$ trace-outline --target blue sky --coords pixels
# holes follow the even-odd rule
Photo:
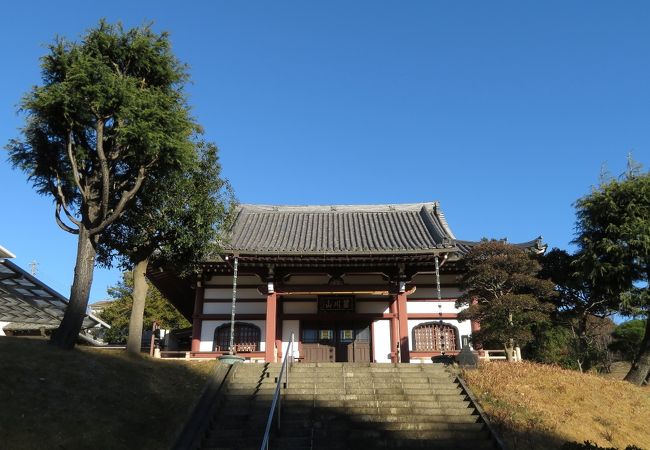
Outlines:
[[[21,95],[40,80],[39,58],[56,34],[74,39],[103,17],[132,27],[153,20],[155,30],[170,32],[176,55],[190,66],[192,83],[187,89],[195,117],[204,126],[207,137],[219,146],[225,175],[230,179],[241,203],[294,204],[394,203],[439,200],[458,238],[507,237],[513,242],[528,240],[542,234],[549,245],[567,248],[573,236],[574,216],[573,202],[597,183],[603,163],[614,176],[624,171],[628,151],[647,168],[650,162],[650,2],[545,1],[471,2],[433,1],[330,1],[325,2],[285,1],[211,1],[180,3],[163,1],[63,2],[9,2],[0,17],[0,54],[4,69],[0,73],[0,144],[18,136],[23,117],[15,112]],[[11,169],[4,154],[0,159],[0,244],[17,254],[16,262],[26,269],[32,260],[38,261],[38,276],[64,295],[69,295],[76,247],[75,237],[60,230],[54,222],[52,200],[37,196],[22,173]],[[119,271],[97,270],[90,301],[106,298],[106,286],[118,281]]]

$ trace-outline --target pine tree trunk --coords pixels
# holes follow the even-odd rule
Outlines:
[[[59,328],[52,335],[51,342],[55,345],[63,349],[73,349],[76,342],[86,314],[92,282],[96,252],[93,241],[94,238],[90,236],[87,229],[83,225],[79,227],[77,254],[73,282],[71,287],[70,300]]]
[[[133,293],[133,304],[129,324],[129,329],[127,345],[127,352],[133,355],[140,355],[142,337],[144,312],[148,285],[145,277],[148,264],[148,257],[142,261],[137,262],[134,268],[133,275],[134,288]]]
[[[641,385],[648,379],[650,372],[650,316],[646,322],[646,325],[644,337],[641,343],[639,351],[631,368],[625,378],[625,380],[637,385]]]

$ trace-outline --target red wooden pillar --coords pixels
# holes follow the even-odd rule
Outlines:
[[[276,316],[276,324],[275,343],[277,350],[277,360],[282,361],[283,354],[282,349],[282,330],[283,326],[282,315],[283,304],[279,295],[277,295],[276,307],[277,311]]]
[[[405,293],[399,293],[397,296],[397,303],[399,327],[399,336],[400,348],[401,362],[406,363],[410,362],[409,338],[407,308],[406,301],[407,303],[407,297]]]
[[[204,295],[205,289],[201,281],[198,280],[195,291],[195,301],[192,325],[192,338],[191,351],[196,352],[200,351],[202,320],[200,317],[203,313]]]
[[[398,310],[398,305],[397,296],[394,296],[390,303],[390,311],[391,315],[390,322],[390,337],[391,343],[390,350],[391,348],[390,354],[391,362],[398,362],[398,351],[399,333]]]
[[[266,323],[265,346],[265,362],[275,362],[276,355],[275,351],[276,329],[277,299],[277,294],[273,293],[267,294],[266,309]]]

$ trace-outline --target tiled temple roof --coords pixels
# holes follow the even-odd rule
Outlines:
[[[411,204],[377,205],[298,206],[241,205],[231,231],[226,250],[233,253],[263,255],[379,255],[404,254],[430,254],[443,251],[448,252],[456,249],[454,237],[437,202]]]

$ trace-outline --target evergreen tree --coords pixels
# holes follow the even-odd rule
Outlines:
[[[158,266],[171,267],[182,276],[189,276],[206,256],[217,249],[221,230],[228,220],[229,212],[233,211],[234,199],[229,184],[221,178],[221,167],[219,163],[216,146],[199,141],[196,145],[196,154],[191,163],[184,166],[182,171],[171,171],[160,177],[149,177],[144,183],[141,194],[130,209],[104,233],[100,241],[99,260],[109,266],[113,258],[113,250],[117,251],[117,257],[122,267],[132,271],[133,289],[133,299],[127,346],[127,352],[139,355],[145,304],[149,285],[144,276],[151,261]]]
[[[532,327],[536,324],[548,321],[552,305],[544,301],[551,298],[554,294],[552,282],[537,278],[541,266],[528,252],[500,241],[485,241],[472,248],[462,261],[463,273],[460,286],[464,293],[456,302],[456,307],[469,306],[458,315],[459,321],[468,319],[480,322],[482,328],[472,335],[472,341],[477,342],[491,341],[500,343],[504,347],[509,361],[516,345],[522,346],[533,339]]]
[[[597,297],[606,298],[623,313],[630,312],[639,313],[647,315],[650,301],[650,173],[641,173],[638,167],[630,163],[627,173],[619,180],[604,181],[590,193],[576,202],[577,214],[577,235],[574,242],[579,247],[577,262],[585,277],[591,284]],[[635,361],[625,379],[635,384],[641,385],[648,377],[650,372],[650,321],[648,321]]]
[[[599,296],[587,278],[583,277],[578,265],[576,256],[559,249],[555,248],[541,258],[542,270],[539,276],[544,279],[550,279],[555,285],[555,289],[558,294],[554,299],[556,310],[553,321],[559,326],[566,327],[570,334],[566,344],[573,347],[571,352],[580,371],[588,370],[602,359],[600,353],[597,349],[600,337],[597,318],[603,319],[612,313],[612,306],[607,297]],[[559,332],[554,335],[559,336],[563,334]]]
[[[197,127],[191,118],[182,88],[187,78],[186,69],[172,54],[168,34],[155,34],[149,26],[126,30],[120,25],[111,25],[102,20],[97,27],[89,30],[78,43],[58,38],[41,61],[43,84],[32,89],[22,100],[21,109],[27,115],[22,139],[13,140],[7,145],[12,163],[26,173],[39,194],[53,196],[55,203],[55,216],[57,223],[63,230],[78,235],[77,254],[69,305],[59,328],[53,335],[53,343],[68,350],[74,346],[87,308],[98,242],[102,233],[132,205],[147,177],[177,169],[187,163],[194,150],[190,137],[196,132]]]
[[[619,353],[624,360],[634,362],[638,354],[640,345],[643,338],[646,326],[646,320],[640,320],[631,320],[618,325],[612,333],[613,340],[609,346],[611,350]]]
[[[134,284],[132,272],[124,272],[121,281],[116,285],[108,288],[108,294],[114,300],[100,312],[100,317],[112,326],[105,335],[105,340],[112,344],[122,344],[126,343],[133,304]],[[143,312],[143,318],[141,325],[140,340],[144,329],[151,329],[154,321],[158,322],[163,329],[177,329],[189,327],[190,323],[179,313],[177,309],[166,300],[158,290],[147,281],[148,287],[146,298],[146,305]],[[138,348],[139,353],[141,344],[139,341]]]

